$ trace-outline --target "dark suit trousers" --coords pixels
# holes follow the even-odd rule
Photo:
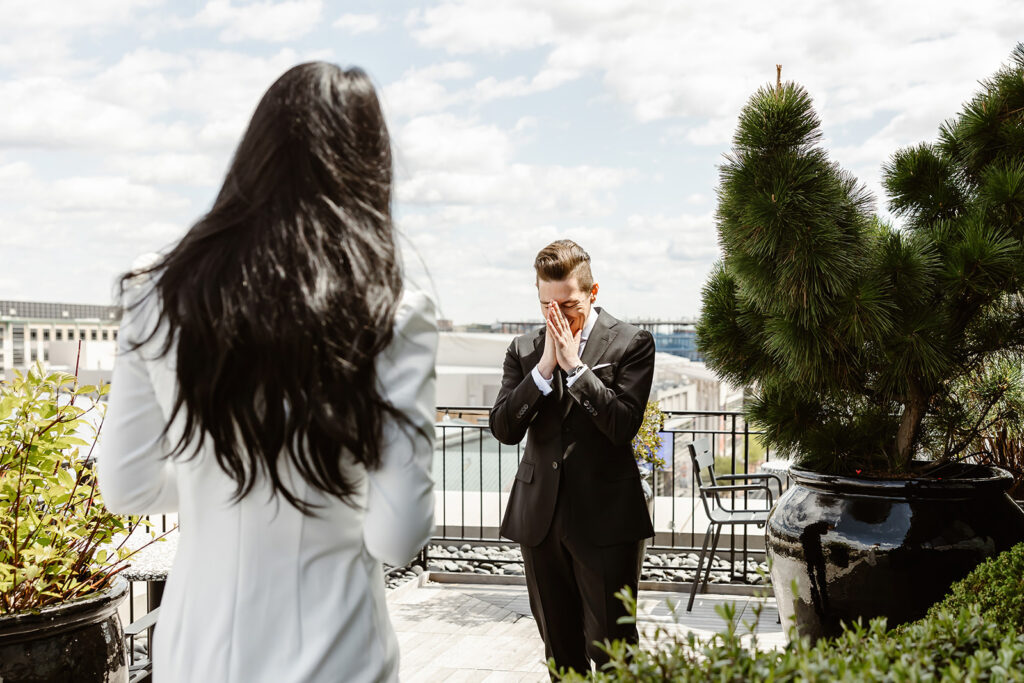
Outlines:
[[[607,655],[592,642],[620,639],[638,642],[636,625],[615,623],[627,613],[621,602],[613,594],[628,585],[636,597],[643,552],[643,540],[608,546],[596,546],[584,540],[568,536],[568,516],[573,513],[561,481],[558,499],[549,532],[541,543],[532,547],[522,546],[530,605],[544,643],[547,658],[553,657],[559,668],[572,668],[583,674],[590,671],[590,659],[599,667],[607,661]]]

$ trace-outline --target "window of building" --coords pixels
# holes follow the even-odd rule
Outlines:
[[[114,341],[116,341],[118,337],[118,331],[116,330],[114,330],[112,334],[112,337]]]
[[[109,339],[109,331],[105,329],[102,332],[102,340],[104,341],[108,341]]]
[[[98,337],[98,334],[96,329],[92,330],[91,331],[90,337],[91,341],[97,341]]]
[[[50,330],[48,329],[44,329],[43,332],[43,341],[49,341],[50,339]]]
[[[62,341],[63,337],[63,331],[62,329],[59,329],[55,330],[55,340],[58,341]]]
[[[74,340],[74,330],[70,328],[67,331],[67,338],[70,342]]]
[[[12,329],[13,355],[12,362],[15,367],[21,366],[24,362],[24,351],[25,347],[24,338],[24,326],[14,326]]]
[[[79,340],[84,341],[86,338],[86,331],[84,330],[79,330]]]
[[[48,348],[44,348],[43,355],[43,359],[45,362],[49,362],[49,350]]]
[[[33,328],[33,329],[30,330],[30,340],[34,341],[37,340],[37,330]]]

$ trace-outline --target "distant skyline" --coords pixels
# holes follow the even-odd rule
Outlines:
[[[173,244],[208,207],[260,94],[289,66],[317,58],[364,68],[379,86],[396,152],[395,217],[404,238],[408,277],[436,292],[442,315],[458,324],[539,319],[531,265],[536,251],[555,238],[572,237],[590,252],[601,291],[597,302],[622,318],[689,318],[699,314],[701,287],[718,253],[714,219],[716,175],[742,106],[757,87],[774,81],[776,64],[812,94],[832,157],[867,185],[884,214],[880,167],[898,147],[934,140],[941,121],[951,118],[1024,36],[1024,8],[1017,2],[950,2],[695,3],[611,0],[453,0],[405,2],[89,0],[30,3],[0,1],[0,299],[111,304],[114,279],[140,255]]]

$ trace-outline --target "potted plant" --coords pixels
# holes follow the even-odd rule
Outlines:
[[[646,406],[642,424],[632,443],[634,453],[641,476],[641,481],[649,511],[653,510],[655,492],[651,480],[654,470],[663,470],[667,467],[665,460],[661,457],[662,439],[661,432],[664,428],[666,419],[658,401],[649,401]]]
[[[0,382],[0,681],[77,681],[128,681],[128,665],[124,637],[116,609],[128,593],[128,583],[117,576],[129,555],[122,542],[142,520],[114,515],[105,509],[98,490],[91,457],[101,426],[107,387],[79,386],[75,375],[58,372],[47,374],[39,363],[23,375],[17,372],[12,382]]]
[[[1021,361],[1024,319],[1024,46],[1018,45],[1011,59],[939,133],[939,141],[898,151],[883,170],[890,210],[904,222],[898,229],[873,214],[870,194],[820,148],[821,128],[807,91],[795,84],[778,82],[757,91],[742,111],[731,152],[721,168],[716,219],[723,255],[705,286],[698,337],[709,366],[734,383],[756,389],[745,409],[749,421],[762,429],[768,445],[797,457],[791,487],[772,512],[766,532],[775,591],[783,616],[795,616],[801,632],[813,636],[838,634],[840,621],[887,615],[891,625],[915,619],[979,562],[1024,538],[1024,515],[1004,493],[1012,478],[1000,470],[966,463],[970,443],[988,421],[987,401],[964,414],[954,397],[957,386],[979,383],[998,357]]]
[[[1024,498],[1024,364],[1012,355],[997,356],[971,381],[958,381],[945,399],[949,402],[948,412],[959,418],[950,421],[949,435],[930,434],[931,438],[951,438],[964,458],[978,463],[996,466],[1009,472],[1013,477],[1013,482],[1007,493],[1019,504]]]

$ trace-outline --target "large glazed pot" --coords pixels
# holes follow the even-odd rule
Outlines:
[[[799,633],[814,638],[837,635],[841,631],[840,622],[886,616],[890,627],[922,617],[930,606],[944,597],[952,583],[966,576],[978,563],[1024,540],[1024,512],[1005,494],[1013,478],[998,468],[954,464],[941,479],[879,480],[825,475],[795,468],[789,471],[793,484],[777,503],[767,522],[766,537],[774,591],[784,625],[795,615]]]
[[[116,610],[128,592],[128,582],[118,577],[110,588],[96,595],[32,612],[26,612],[0,617],[0,681],[5,683],[128,683],[129,673],[123,629]]]

